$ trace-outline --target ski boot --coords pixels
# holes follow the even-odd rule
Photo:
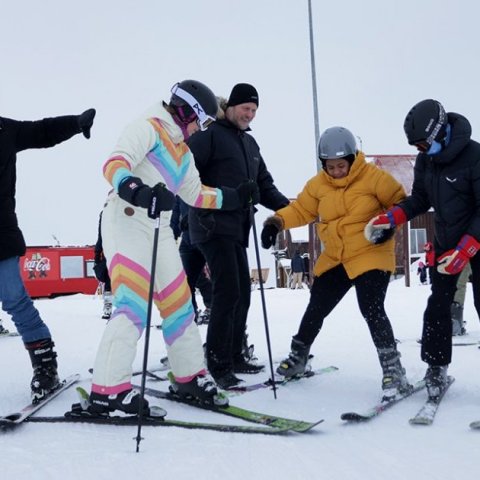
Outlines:
[[[87,411],[93,415],[107,415],[115,410],[119,410],[129,414],[138,414],[141,405],[143,415],[148,416],[150,415],[150,410],[148,401],[146,399],[142,399],[139,391],[134,389],[130,389],[117,394],[102,394],[94,392],[90,392],[89,403]]]
[[[256,363],[258,359],[254,354],[254,345],[248,345],[248,334],[245,333],[242,342],[242,348],[240,354],[234,356],[233,365],[233,373],[242,374],[256,374],[261,372],[265,369],[265,365],[260,365]]]
[[[0,321],[0,336],[4,335],[5,336],[9,335],[10,333],[11,332],[7,329],[3,327],[1,320]]]
[[[218,392],[217,387],[212,377],[207,374],[202,374],[196,375],[193,379],[188,382],[177,382],[172,375],[169,375],[172,382],[169,388],[171,393],[189,400],[193,400],[201,404],[220,406],[228,406],[228,398]]]
[[[57,371],[56,352],[53,350],[54,344],[51,339],[43,339],[34,342],[26,343],[25,347],[29,353],[33,369],[33,377],[31,381],[31,393],[32,403],[37,403],[46,396],[53,391],[59,386],[60,382]]]
[[[210,315],[210,308],[206,307],[205,310],[201,311],[199,311],[198,315],[198,319],[197,324],[200,325],[205,325],[209,323]]]
[[[426,386],[429,399],[436,400],[441,394],[447,384],[447,375],[448,365],[442,366],[435,366],[429,365],[426,372],[425,377]]]
[[[463,320],[463,307],[457,302],[453,302],[451,306],[452,328],[452,336],[460,336],[466,334],[465,322]]]
[[[113,298],[111,292],[104,292],[103,297],[104,302],[102,318],[107,320],[111,318],[112,310],[112,300]]]
[[[289,378],[303,375],[307,370],[309,356],[310,346],[305,345],[304,343],[294,338],[293,337],[291,344],[291,351],[288,357],[282,361],[276,371],[280,375]]]
[[[407,379],[405,374],[405,370],[402,366],[400,360],[400,354],[394,346],[390,348],[380,349],[377,350],[383,373],[382,384],[383,396],[382,401],[388,401],[395,398],[396,394],[404,394],[409,392],[412,388]]]

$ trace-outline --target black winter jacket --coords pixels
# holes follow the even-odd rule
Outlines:
[[[261,155],[259,147],[254,138],[246,132],[239,129],[226,119],[218,120],[205,131],[196,133],[189,138],[187,143],[192,152],[203,184],[214,187],[220,187],[225,186],[235,188],[248,179],[252,179],[257,182],[260,193],[260,204],[267,208],[275,211],[289,204],[289,200],[277,189]],[[231,211],[211,210],[190,208],[189,215],[189,230],[191,243],[203,243],[215,237],[226,237],[239,242],[244,246],[248,246],[249,231],[251,226],[249,208]]]
[[[417,157],[415,165],[412,194],[399,204],[409,219],[426,212],[433,206],[435,212],[435,250],[437,257],[456,246],[463,235],[468,234],[480,241],[480,144],[471,139],[471,126],[466,118],[456,113],[448,113],[448,121],[452,128],[450,142],[439,154],[430,156],[421,152]]]
[[[0,117],[0,261],[11,257],[24,255],[26,247],[23,236],[19,228],[15,211],[16,171],[16,154],[23,150],[34,148],[45,148],[53,146],[70,138],[81,131],[76,116],[62,116],[64,117],[48,118],[37,121],[18,121],[6,118]]]

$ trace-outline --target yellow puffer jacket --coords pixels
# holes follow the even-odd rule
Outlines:
[[[366,163],[363,152],[358,152],[347,177],[340,179],[333,179],[323,170],[308,181],[303,190],[292,203],[276,212],[277,216],[281,217],[285,230],[308,224],[319,217],[317,232],[322,242],[322,252],[315,264],[314,275],[318,276],[339,264],[343,264],[350,280],[367,271],[376,269],[393,272],[395,268],[394,239],[378,245],[371,244],[364,236],[364,228],[369,220],[403,199],[406,195],[402,185],[387,172],[380,169],[373,164]]]

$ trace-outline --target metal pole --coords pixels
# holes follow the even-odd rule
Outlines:
[[[143,414],[143,406],[145,394],[146,376],[150,335],[151,318],[153,303],[154,288],[159,236],[160,216],[155,219],[154,239],[153,244],[152,261],[150,275],[150,281],[148,298],[147,315],[145,333],[145,338],[142,370],[141,387],[140,394],[141,398],[139,405],[137,431],[137,435],[134,439],[136,440],[136,452],[139,452],[140,443],[142,439],[141,434]]]
[[[314,127],[315,139],[314,154],[317,161],[317,172],[321,170],[322,166],[320,161],[317,157],[317,147],[320,135],[319,126],[318,101],[317,92],[316,71],[313,32],[313,26],[312,13],[311,0],[308,0],[309,32],[310,53],[312,86],[312,96],[314,119]],[[313,267],[315,260],[321,254],[321,245],[316,233],[316,230],[313,225],[313,228],[309,228],[311,241],[309,243],[310,267],[310,278],[313,279]]]
[[[317,158],[316,148],[317,147],[320,134],[319,131],[318,96],[317,95],[316,71],[315,60],[314,44],[313,33],[313,24],[312,15],[311,0],[308,0],[309,29],[310,54],[311,66],[312,90],[312,95],[314,119],[315,145],[315,158]],[[320,161],[317,159],[317,171],[320,171],[322,167]]]

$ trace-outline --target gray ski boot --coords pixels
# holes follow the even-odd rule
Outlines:
[[[389,347],[391,348],[377,349],[378,355],[383,373],[382,383],[383,397],[382,401],[387,401],[393,399],[398,394],[403,394],[408,392],[412,387],[409,383],[406,376],[405,371],[400,362],[400,354],[396,349],[396,347]]]
[[[451,306],[452,328],[452,336],[458,336],[465,335],[466,333],[465,323],[463,319],[463,307],[457,302],[453,302]]]
[[[441,394],[447,384],[447,375],[448,365],[440,366],[435,366],[429,365],[426,372],[425,376],[425,380],[429,399],[436,400]]]
[[[309,357],[310,345],[306,345],[302,342],[294,338],[293,337],[291,344],[291,351],[286,359],[282,361],[276,371],[280,375],[289,378],[303,375],[306,371]]]

